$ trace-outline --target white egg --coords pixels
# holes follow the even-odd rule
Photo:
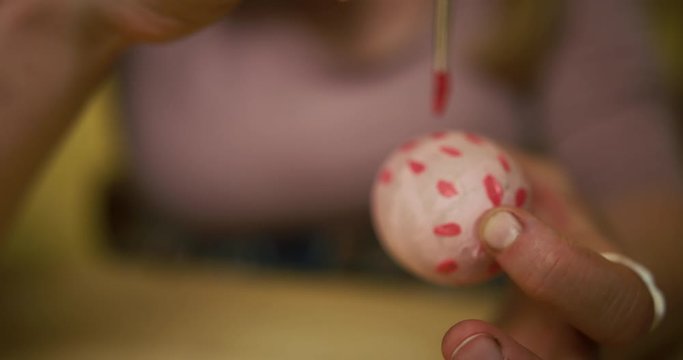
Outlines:
[[[491,257],[486,254],[476,236],[478,218],[486,211],[496,206],[511,206],[526,207],[529,202],[529,187],[518,164],[496,144],[490,140],[470,133],[458,132],[438,132],[408,142],[392,153],[382,166],[373,187],[372,206],[374,225],[384,247],[395,260],[409,271],[428,281],[440,284],[456,285],[478,283],[495,276],[500,270]]]

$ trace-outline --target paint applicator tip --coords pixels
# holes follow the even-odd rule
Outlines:
[[[447,71],[436,71],[434,74],[434,79],[433,100],[432,109],[434,114],[438,116],[443,116],[446,110],[447,106],[447,101],[450,94],[450,77]]]

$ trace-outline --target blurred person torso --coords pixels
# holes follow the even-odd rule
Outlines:
[[[623,171],[626,163],[619,160],[620,144],[641,137],[646,156],[669,156],[669,142],[660,139],[668,125],[654,124],[644,131],[641,125],[617,124],[585,124],[593,118],[566,120],[587,110],[570,106],[563,116],[545,117],[547,133],[539,132],[525,95],[496,81],[477,66],[473,55],[478,44],[500,32],[500,10],[505,0],[453,0],[451,30],[452,97],[449,108],[442,119],[431,116],[432,2],[411,0],[327,1],[249,1],[223,22],[178,43],[140,48],[127,60],[125,76],[125,112],[136,183],[154,205],[184,219],[209,226],[256,223],[261,224],[295,221],[314,221],[367,212],[368,195],[377,167],[392,148],[421,133],[450,128],[479,132],[507,144],[521,144],[542,136],[553,146],[557,145],[580,176],[598,176],[597,180],[588,182],[601,190]],[[569,1],[569,32],[595,31],[601,26],[615,21],[615,28],[628,27],[633,18],[610,18],[620,2],[612,0],[599,4],[586,0]],[[606,92],[620,86],[618,78],[572,87],[574,75],[578,80],[595,74],[571,74],[571,65],[557,76],[566,83],[553,100],[586,96],[586,88]],[[651,176],[665,177],[668,171],[646,161],[634,168],[631,161],[632,183]],[[648,62],[637,47],[629,64],[614,68],[617,78]],[[616,134],[622,138],[611,145],[605,143],[604,133]],[[601,44],[586,44],[581,51],[588,52]],[[608,102],[589,105],[597,108],[615,106]],[[597,159],[589,152],[604,148]],[[616,36],[629,39],[628,32]]]

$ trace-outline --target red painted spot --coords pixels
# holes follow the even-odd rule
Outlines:
[[[457,157],[462,156],[462,154],[460,150],[456,148],[448,146],[443,146],[440,148],[441,152],[442,152],[450,156]]]
[[[443,180],[439,180],[437,184],[437,188],[440,194],[445,197],[449,198],[454,196],[458,194],[457,190],[454,184],[451,182]]]
[[[413,150],[418,144],[417,140],[410,140],[400,146],[400,150],[403,152],[407,152]]]
[[[431,134],[431,137],[436,140],[443,139],[445,136],[446,138],[447,133],[446,131],[438,131]]]
[[[423,163],[414,160],[410,160],[408,164],[412,172],[416,174],[420,174],[425,171],[426,167]]]
[[[502,199],[503,195],[503,191],[502,187],[496,178],[491,175],[485,177],[483,182],[488,196],[490,200],[494,206],[500,206]]]
[[[510,172],[511,168],[509,163],[507,159],[504,154],[499,154],[498,159],[502,166],[505,171],[506,172]]]
[[[444,237],[449,236],[457,236],[461,234],[461,228],[458,224],[454,223],[448,223],[440,225],[439,225],[434,228],[433,231],[435,235]]]
[[[472,143],[478,145],[484,143],[484,140],[480,137],[474,134],[470,133],[466,133],[465,136],[466,140],[467,140]]]
[[[456,261],[452,259],[448,259],[441,262],[437,265],[436,270],[438,273],[446,275],[446,274],[450,274],[458,270],[458,265]]]
[[[522,188],[518,189],[515,195],[515,205],[518,207],[523,207],[525,204],[527,199],[528,193],[525,188]]]
[[[385,169],[381,171],[379,175],[379,179],[380,183],[385,184],[390,184],[393,178],[393,174],[389,169]]]

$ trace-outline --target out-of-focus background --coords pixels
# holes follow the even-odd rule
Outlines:
[[[264,359],[274,358],[295,359],[321,358],[332,359],[413,359],[440,358],[440,337],[449,326],[464,318],[492,318],[503,290],[496,284],[460,290],[436,288],[416,281],[391,265],[376,245],[363,250],[366,258],[351,253],[341,269],[311,260],[287,257],[288,249],[273,249],[277,256],[255,255],[241,249],[210,246],[187,249],[181,240],[166,248],[153,245],[143,249],[129,249],[125,242],[113,242],[111,232],[118,229],[114,215],[119,211],[118,180],[125,176],[124,147],[120,140],[118,90],[116,80],[112,80],[95,96],[75,128],[37,182],[0,254],[0,359],[173,359],[177,358]],[[653,38],[661,52],[662,68],[678,107],[683,109],[683,48],[679,1],[673,1],[667,6],[657,6],[665,1],[652,1]]]
[[[20,214],[15,228],[0,255],[0,359],[188,359],[266,359],[273,358],[296,359],[318,358],[337,359],[393,358],[398,359],[439,358],[441,335],[457,320],[474,317],[490,318],[499,294],[497,285],[465,290],[445,290],[422,284],[394,268],[376,273],[370,270],[345,271],[295,258],[283,265],[261,260],[231,261],[209,256],[210,246],[199,255],[179,248],[161,250],[156,248],[133,251],[119,250],[112,243],[107,220],[111,182],[121,176],[124,168],[121,143],[118,136],[119,126],[116,83],[112,80],[91,102],[77,126],[46,169]]]

